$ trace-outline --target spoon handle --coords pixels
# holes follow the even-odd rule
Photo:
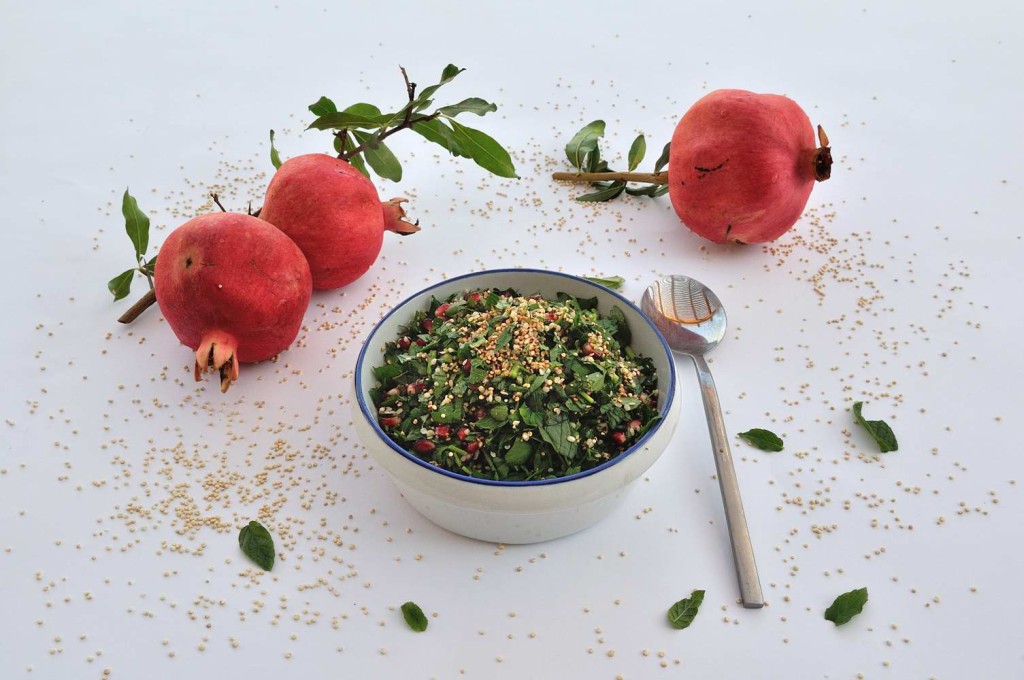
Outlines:
[[[736,474],[732,458],[717,390],[706,360],[700,355],[691,355],[696,367],[708,424],[734,558],[743,606],[747,608],[761,608],[764,604],[752,546],[743,508]]]

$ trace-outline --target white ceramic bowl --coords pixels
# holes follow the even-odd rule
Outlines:
[[[614,291],[577,277],[543,270],[512,269],[488,271],[457,277],[422,290],[398,305],[373,328],[360,351],[355,376],[357,398],[355,420],[360,438],[379,465],[389,473],[399,491],[417,511],[440,526],[464,536],[501,543],[531,543],[557,538],[587,528],[609,514],[622,500],[629,486],[657,460],[671,439],[680,415],[674,357],[661,335],[636,306]],[[377,384],[371,369],[380,364],[385,343],[398,338],[400,328],[410,322],[415,311],[428,308],[432,296],[442,299],[456,292],[488,288],[513,289],[524,295],[538,294],[553,300],[559,291],[582,298],[598,297],[598,310],[604,315],[615,305],[624,312],[632,333],[632,346],[637,353],[651,358],[658,376],[660,420],[633,447],[598,467],[563,478],[523,482],[505,482],[474,478],[439,468],[402,449],[380,429],[369,390]]]

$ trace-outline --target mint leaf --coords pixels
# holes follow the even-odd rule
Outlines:
[[[898,443],[894,433],[890,427],[885,421],[877,420],[866,420],[861,414],[863,402],[856,402],[853,406],[853,413],[856,421],[867,430],[878,445],[881,453],[885,453],[898,450]]]
[[[392,152],[383,142],[376,140],[374,135],[360,131],[353,131],[353,135],[360,144],[370,143],[362,152],[366,162],[375,173],[384,178],[397,182],[401,181],[402,175],[401,164]]]
[[[495,420],[503,422],[507,420],[509,416],[509,409],[507,405],[502,404],[492,407],[489,411],[490,417],[495,419]]]
[[[608,278],[582,276],[584,279],[616,291],[621,290],[624,283],[624,278],[620,276],[606,277]]]
[[[614,322],[617,329],[614,334],[614,337],[621,347],[625,347],[631,344],[632,337],[626,317],[620,308],[613,306],[609,311],[608,318]]]
[[[644,135],[640,133],[634,141],[631,146],[628,153],[628,171],[632,172],[639,165],[646,153],[646,141]]]
[[[764,451],[775,452],[782,451],[784,446],[783,440],[769,430],[758,428],[753,428],[738,435],[753,446]]]
[[[565,418],[561,420],[550,422],[539,428],[539,432],[543,440],[552,446],[559,455],[568,460],[572,460],[576,455],[578,446],[576,442],[570,442],[567,438],[573,435],[573,430],[570,423]]]
[[[667,143],[664,147],[661,155],[656,162],[654,170],[657,173],[661,172],[664,167],[669,164],[670,154],[670,143]]]
[[[108,290],[114,295],[114,302],[122,299],[129,294],[132,281],[136,270],[134,268],[125,271],[112,279],[108,282]]]
[[[483,168],[501,177],[512,178],[518,178],[514,165],[507,151],[495,140],[485,133],[462,125],[453,120],[448,119],[453,131],[453,136],[462,153],[472,159]]]
[[[122,211],[125,220],[127,233],[135,248],[136,260],[141,259],[148,247],[150,221],[147,215],[139,209],[136,199],[130,195],[127,188],[123,196]]]
[[[511,326],[511,324],[505,327],[499,336],[496,342],[495,349],[503,348],[511,342],[513,336]]]
[[[271,571],[274,565],[275,557],[275,550],[272,536],[268,530],[257,521],[253,520],[240,531],[238,538],[240,548],[244,554],[265,571]]]
[[[531,445],[520,437],[516,439],[511,448],[504,454],[504,461],[510,465],[522,465],[528,461],[532,453],[532,449]]]
[[[467,112],[476,114],[482,116],[489,112],[493,112],[497,110],[497,106],[481,98],[473,97],[464,100],[457,104],[438,108],[437,112],[442,115],[449,117],[453,117],[461,113]]]
[[[587,161],[589,155],[595,152],[598,147],[599,140],[605,133],[605,122],[600,119],[587,124],[577,132],[566,146],[566,154],[569,161],[574,167],[582,169]]]
[[[318,101],[313,104],[309,105],[308,110],[318,117],[333,113],[337,113],[338,110],[334,102],[325,96],[322,96]]]
[[[279,153],[274,144],[275,134],[274,130],[271,129],[269,134],[270,140],[270,155],[271,161],[276,170],[281,167],[282,162]]]
[[[695,590],[691,592],[690,597],[682,599],[672,605],[667,613],[669,622],[672,627],[678,629],[684,629],[690,626],[697,614],[705,594],[705,590]]]
[[[401,610],[404,620],[411,629],[416,632],[424,632],[428,626],[428,620],[421,608],[414,602],[408,601],[401,605]]]
[[[837,626],[842,625],[848,622],[855,616],[861,613],[865,604],[868,600],[868,592],[866,586],[843,594],[837,597],[832,604],[825,612],[824,617],[827,620],[832,622]]]

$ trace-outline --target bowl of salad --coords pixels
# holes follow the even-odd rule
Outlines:
[[[501,543],[530,543],[561,537],[591,526],[614,510],[632,485],[658,459],[672,437],[680,415],[674,355],[650,320],[629,300],[609,288],[580,277],[535,269],[506,269],[468,274],[435,284],[402,301],[376,324],[363,344],[355,371],[357,430],[364,445],[410,505],[437,525],[464,536]]]

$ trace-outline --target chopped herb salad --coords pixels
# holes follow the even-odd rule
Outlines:
[[[614,306],[605,317],[597,312],[597,299],[558,294],[555,300],[520,295],[517,291],[492,289],[462,292],[441,300],[433,297],[429,309],[418,311],[396,340],[385,344],[383,364],[373,369],[378,384],[369,391],[382,429],[400,446],[422,460],[459,474],[492,480],[525,481],[564,477],[599,466],[631,447],[658,419],[657,375],[651,359],[637,355],[630,346],[631,334],[624,313]]]

